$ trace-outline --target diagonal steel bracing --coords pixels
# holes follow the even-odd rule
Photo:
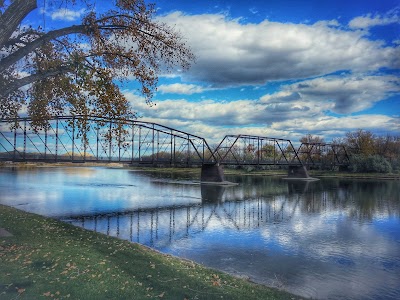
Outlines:
[[[95,116],[59,116],[49,120],[47,128],[35,128],[31,118],[0,119],[0,160],[21,161],[74,162],[119,162],[145,164],[157,164],[177,166],[184,165],[220,164],[225,165],[320,165],[341,166],[349,164],[349,157],[344,146],[335,144],[317,143],[304,143],[296,150],[291,141],[287,139],[274,138],[250,135],[226,135],[215,149],[211,149],[207,142],[204,138],[180,130],[154,123],[134,120],[112,119]]]
[[[297,153],[303,164],[308,165],[312,165],[337,166],[344,166],[349,165],[350,159],[345,146],[339,144],[323,143],[302,143],[297,150]]]
[[[220,164],[231,165],[291,165],[302,164],[291,141],[286,139],[273,138],[249,135],[226,135],[214,151],[212,156],[216,157]]]
[[[50,161],[59,162],[63,161],[82,162],[88,161],[93,162],[116,162],[182,165],[189,165],[202,164],[206,161],[214,161],[211,150],[204,138],[192,134],[155,123],[132,120],[112,119],[93,116],[63,116],[50,119],[46,128],[35,128],[31,118],[23,118],[0,120],[0,159],[16,161]]]

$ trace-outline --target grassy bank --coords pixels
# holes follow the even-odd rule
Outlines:
[[[51,219],[24,212],[0,204],[0,227],[10,232],[14,236],[0,238],[0,299],[159,299],[298,299],[299,297],[233,277],[197,264],[159,253],[143,246],[89,231]]]

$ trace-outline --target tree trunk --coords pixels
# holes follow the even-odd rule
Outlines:
[[[4,13],[3,15],[0,15],[0,48],[9,40],[11,36],[16,30],[21,23],[24,18],[32,11],[37,8],[37,0],[14,0]]]

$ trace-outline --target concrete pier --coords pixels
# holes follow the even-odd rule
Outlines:
[[[221,182],[219,183],[225,182],[224,176],[223,167],[218,164],[204,164],[202,165],[201,176],[201,182],[217,182],[215,183]]]
[[[289,165],[288,172],[288,178],[310,178],[306,166],[302,165]]]

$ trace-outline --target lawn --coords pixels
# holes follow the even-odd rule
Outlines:
[[[12,208],[0,205],[0,227],[11,233],[12,236],[0,236],[0,299],[200,299],[299,299],[299,297],[274,289],[252,283],[205,267],[201,265],[157,252],[144,246],[82,229],[56,220],[28,213]]]

